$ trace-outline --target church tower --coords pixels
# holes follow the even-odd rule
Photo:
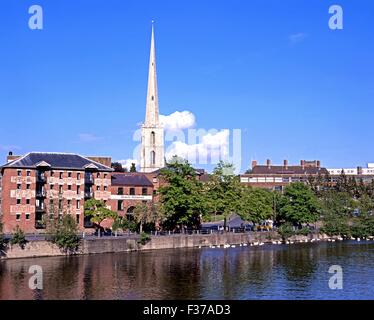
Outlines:
[[[154,26],[152,22],[152,32],[150,56],[147,99],[146,106],[146,115],[144,124],[142,126],[141,164],[141,171],[146,173],[155,171],[164,167],[165,166],[164,153],[164,129],[159,120],[158,93],[157,84],[156,61],[154,30]]]

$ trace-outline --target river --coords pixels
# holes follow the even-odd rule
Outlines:
[[[216,299],[220,300],[279,299],[374,299],[374,242],[349,242],[282,245],[272,245],[260,247],[241,247],[225,249],[183,249],[84,256],[25,259],[0,261],[0,299],[61,299],[65,300],[76,299],[125,299],[129,300],[144,299],[158,300],[185,299]],[[329,280],[332,275],[328,272],[331,265],[340,265],[343,270],[343,290],[333,290],[329,289]],[[29,290],[29,280],[32,275],[27,272],[32,265],[41,266],[43,273],[43,290]]]

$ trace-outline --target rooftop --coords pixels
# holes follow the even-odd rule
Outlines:
[[[37,152],[31,152],[0,167],[0,169],[9,168],[24,168],[35,169],[38,167],[49,167],[53,169],[80,170],[84,170],[89,168],[101,171],[113,171],[113,169],[100,163],[77,154],[67,153],[59,153]]]
[[[153,187],[153,183],[149,180],[145,174],[139,173],[113,173],[112,176],[112,186],[136,186]]]

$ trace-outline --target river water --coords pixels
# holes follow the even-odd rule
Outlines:
[[[226,249],[183,249],[71,257],[40,258],[0,261],[0,299],[65,299],[144,299],[159,300],[182,299],[223,299],[227,300],[262,299],[374,299],[374,242],[350,242],[283,245],[274,245],[259,247],[241,247]],[[32,265],[41,265],[43,273],[43,290],[29,290],[29,280],[32,275],[27,272]],[[329,280],[333,275],[328,272],[331,265],[340,265],[343,270],[343,290],[333,290],[329,289]]]

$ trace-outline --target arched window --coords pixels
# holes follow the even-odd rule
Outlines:
[[[151,132],[151,144],[154,145],[156,141],[155,142],[156,139],[155,132]]]
[[[156,155],[155,151],[151,151],[151,155],[150,153],[151,159],[151,165],[155,165],[156,163]]]

